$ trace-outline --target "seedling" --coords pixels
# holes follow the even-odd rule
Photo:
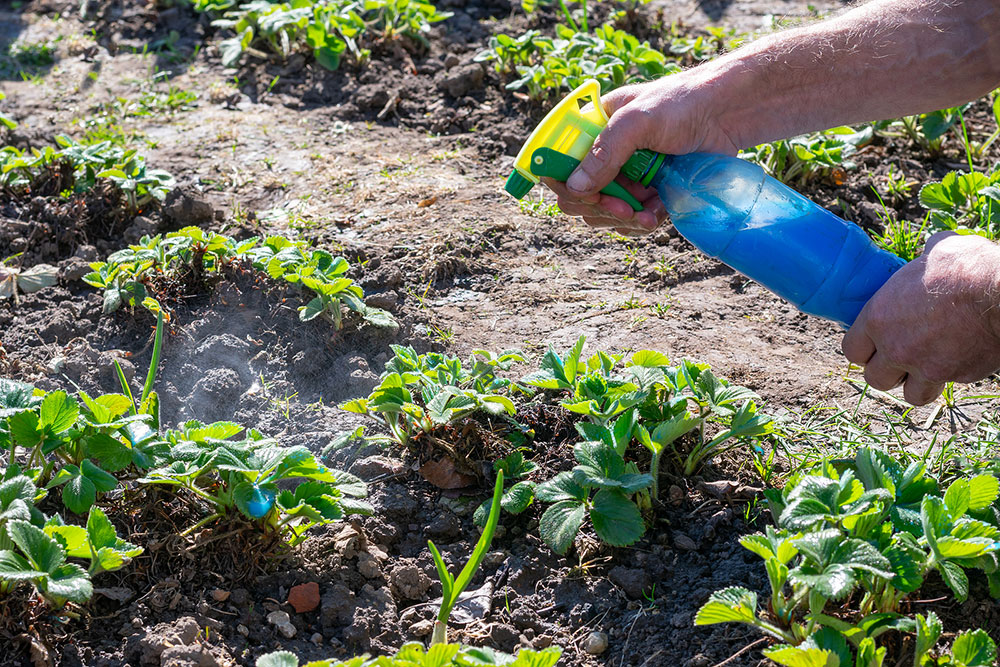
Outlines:
[[[1000,493],[1000,482],[991,475],[964,476],[951,483],[940,497],[937,482],[927,474],[924,461],[917,459],[904,468],[890,457],[863,447],[852,461],[823,462],[812,471],[793,479],[783,492],[766,492],[779,528],[743,538],[740,544],[763,559],[771,587],[769,614],[758,614],[756,593],[737,587],[716,592],[697,614],[695,623],[745,622],[786,643],[764,651],[772,660],[790,667],[825,656],[837,656],[836,664],[851,665],[853,646],[859,664],[878,666],[885,649],[877,647],[877,637],[889,631],[918,633],[916,665],[922,665],[941,632],[936,617],[907,618],[899,613],[905,598],[919,589],[930,570],[936,570],[960,602],[968,596],[967,568],[983,569],[995,595],[999,595],[995,549],[1000,529],[985,521]],[[845,610],[840,602],[851,599],[852,606]]]
[[[503,474],[505,481],[514,482],[510,487],[505,489],[501,498],[501,506],[503,510],[511,514],[519,514],[527,509],[533,503],[535,483],[522,478],[537,470],[537,464],[524,459],[522,451],[516,451],[505,457],[494,462],[493,467],[498,474]],[[486,499],[476,510],[473,518],[476,525],[482,528],[486,526],[492,509],[492,499]]]
[[[442,601],[432,633],[431,646],[445,644],[447,640],[447,623],[452,609],[474,576],[491,545],[494,533],[499,520],[501,501],[503,490],[503,471],[499,470],[497,474],[489,517],[469,560],[455,579],[449,572],[445,563],[433,541],[428,540],[428,546],[435,564],[442,587]]]
[[[309,662],[301,667],[359,667],[375,663],[380,667],[459,667],[501,665],[508,667],[555,667],[563,649],[553,646],[540,651],[520,649],[515,656],[507,655],[486,647],[468,647],[455,644],[433,644],[427,649],[419,643],[411,642],[402,645],[397,654],[377,657],[374,663],[365,655],[347,659],[335,658]],[[256,667],[299,667],[298,658],[292,653],[285,650],[262,655],[256,662]]]
[[[17,520],[8,522],[5,528],[8,537],[16,548],[0,550],[0,578],[9,582],[29,581],[53,609],[60,610],[69,602],[83,603],[90,598],[93,591],[90,578],[85,570],[78,565],[66,562],[67,552],[58,541],[27,521]]]

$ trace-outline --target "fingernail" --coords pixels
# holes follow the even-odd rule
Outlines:
[[[571,190],[581,193],[589,192],[593,187],[593,183],[589,176],[583,171],[578,169],[570,176],[566,183],[567,187]]]

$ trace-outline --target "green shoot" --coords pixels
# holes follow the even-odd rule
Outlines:
[[[468,562],[456,578],[449,573],[440,553],[432,541],[428,540],[428,546],[434,560],[442,586],[442,602],[432,634],[431,645],[447,643],[447,623],[451,612],[459,597],[471,581],[491,545],[494,533],[498,523],[501,506],[501,498],[503,491],[503,471],[499,470],[497,475],[490,514],[485,527]]]

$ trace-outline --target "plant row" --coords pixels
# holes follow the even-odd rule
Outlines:
[[[427,47],[426,35],[431,25],[449,18],[451,13],[438,11],[433,3],[414,0],[293,0],[289,2],[270,2],[266,0],[194,0],[194,10],[222,16],[212,22],[215,27],[235,31],[235,36],[223,40],[219,45],[223,66],[237,66],[246,54],[267,58],[269,54],[285,59],[295,52],[308,51],[323,68],[337,70],[346,54],[359,66],[369,61],[372,44],[406,45]]]
[[[90,576],[119,568],[143,550],[118,538],[101,505],[114,508],[124,489],[136,491],[157,487],[190,502],[201,516],[184,534],[225,521],[244,521],[261,537],[292,546],[302,541],[310,528],[341,519],[348,513],[370,513],[364,483],[351,475],[325,467],[303,446],[285,447],[257,432],[230,422],[203,423],[192,420],[170,430],[160,423],[158,394],[152,389],[162,341],[163,317],[159,318],[152,364],[141,394],[134,396],[119,366],[121,392],[92,397],[82,390],[76,398],[62,391],[43,392],[23,383],[0,379],[0,447],[7,451],[7,466],[0,475],[0,592],[8,593],[21,582],[28,582],[57,610],[69,602],[82,603],[91,596]],[[46,517],[38,506],[48,492],[58,489],[63,510]],[[84,526],[66,521],[88,513]],[[68,559],[90,560],[87,570]]]
[[[582,336],[564,356],[551,349],[544,355],[539,369],[517,380],[497,376],[523,357],[511,350],[498,355],[477,350],[467,362],[437,352],[418,356],[411,348],[393,346],[395,356],[387,363],[381,382],[368,397],[345,402],[340,408],[369,416],[389,431],[385,438],[401,445],[478,413],[499,418],[507,427],[507,438],[517,450],[493,465],[512,484],[503,493],[500,506],[511,514],[521,513],[536,500],[549,504],[539,528],[542,539],[560,554],[567,552],[587,519],[602,541],[618,547],[633,544],[643,536],[658,499],[661,463],[668,459],[680,474],[692,475],[708,460],[736,447],[753,447],[773,430],[773,421],[758,411],[754,392],[717,377],[707,365],[685,360],[675,366],[660,352],[644,350],[628,357],[599,351],[586,359],[582,354],[585,340]],[[580,440],[572,447],[577,466],[538,484],[527,479],[537,468],[523,453],[530,452],[534,432],[518,422],[518,407],[513,400],[553,401],[579,419],[575,427]],[[490,509],[488,500],[476,513],[477,522],[482,523]]]
[[[175,183],[173,176],[166,171],[147,168],[145,160],[135,149],[124,149],[107,141],[85,144],[78,143],[65,136],[56,136],[57,149],[49,146],[43,149],[22,150],[12,146],[0,147],[0,190],[17,195],[39,194],[32,190],[43,184],[57,183],[59,188],[54,194],[64,196],[89,191],[103,178],[114,184],[124,195],[130,212],[134,214],[153,201],[163,201]]]
[[[1000,483],[993,474],[961,475],[944,487],[928,472],[925,457],[905,464],[877,450],[862,447],[853,458],[824,461],[794,476],[783,490],[765,492],[777,526],[743,538],[740,544],[763,560],[771,593],[762,607],[755,592],[737,586],[716,592],[695,617],[696,625],[730,622],[746,623],[781,642],[764,651],[774,662],[791,667],[810,665],[880,667],[890,646],[898,646],[897,634],[913,635],[913,667],[936,664],[979,666],[994,665],[996,645],[983,629],[958,634],[949,653],[935,651],[944,627],[933,611],[923,614],[905,613],[931,575],[942,580],[959,603],[967,600],[970,590],[968,571],[976,570],[986,577],[991,595],[1000,599],[1000,563],[996,554],[1000,543]]]
[[[310,299],[298,309],[300,320],[328,319],[338,329],[342,328],[344,309],[356,313],[373,326],[392,329],[399,326],[389,312],[365,305],[363,289],[346,275],[350,267],[347,260],[318,249],[310,249],[304,241],[294,241],[280,236],[256,237],[243,241],[195,227],[188,227],[176,232],[141,239],[139,243],[114,253],[104,262],[91,263],[92,272],[82,278],[86,283],[104,291],[104,313],[114,312],[124,305],[132,307],[142,306],[156,314],[172,305],[163,295],[167,283],[191,279],[199,282],[221,277],[221,271],[240,263],[245,263],[272,279],[300,286]]]

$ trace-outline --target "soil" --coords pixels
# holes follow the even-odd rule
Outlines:
[[[922,443],[933,435],[919,430],[931,408],[910,411],[846,382],[838,327],[806,315],[693,248],[668,227],[639,241],[594,232],[572,218],[514,204],[500,189],[515,151],[543,110],[503,90],[495,73],[471,60],[491,33],[553,24],[549,9],[529,20],[503,0],[440,3],[456,15],[433,30],[429,49],[404,58],[387,46],[366,67],[327,72],[300,56],[225,70],[218,65],[216,30],[189,9],[135,1],[89,3],[89,19],[79,20],[79,2],[36,0],[0,9],[0,42],[61,38],[53,64],[1,82],[2,109],[20,123],[6,141],[23,148],[47,146],[56,133],[78,135],[99,104],[172,88],[199,94],[193,108],[121,119],[124,128],[136,132],[149,165],[175,174],[179,187],[164,204],[125,218],[112,193],[101,191],[63,203],[57,191],[0,197],[0,259],[13,255],[21,267],[47,262],[60,267],[60,285],[0,304],[0,374],[50,388],[115,391],[114,359],[139,383],[150,361],[153,320],[144,311],[101,314],[101,295],[78,280],[93,262],[139,238],[196,224],[241,238],[274,233],[297,236],[349,258],[371,304],[391,311],[403,326],[394,334],[351,323],[343,330],[297,320],[298,293],[238,266],[178,305],[159,371],[164,421],[228,419],[320,453],[337,434],[367,423],[336,406],[373,388],[394,343],[466,356],[473,350],[521,348],[536,360],[549,345],[564,350],[585,333],[590,351],[653,349],[710,363],[718,373],[757,392],[772,413],[795,413],[815,405],[859,407],[861,414],[892,414]],[[289,554],[247,540],[238,524],[214,527],[192,540],[174,535],[198,518],[198,507],[177,498],[130,491],[107,501],[116,525],[147,550],[131,567],[97,580],[102,590],[84,618],[64,624],[40,614],[18,618],[15,599],[0,614],[0,665],[249,664],[262,653],[283,647],[305,659],[394,651],[404,640],[426,640],[440,588],[425,542],[432,538],[453,568],[461,566],[479,535],[471,519],[490,482],[462,493],[441,491],[418,475],[419,453],[355,446],[336,451],[329,462],[369,480],[374,516],[327,527]],[[741,667],[763,663],[758,634],[730,624],[694,629],[693,615],[713,590],[736,584],[764,592],[765,571],[737,540],[764,525],[753,491],[762,485],[745,460],[723,458],[692,479],[667,472],[665,502],[643,540],[629,549],[609,549],[585,534],[570,557],[557,557],[536,536],[541,507],[506,518],[473,585],[484,604],[450,638],[509,651],[519,646],[562,646],[562,665],[664,665]],[[882,181],[891,163],[922,183],[961,161],[954,142],[934,161],[900,141],[879,139],[863,151],[843,184],[813,183],[803,192],[869,229],[879,225],[873,183]],[[769,14],[797,21],[839,9],[839,2],[748,0],[744,2],[654,2],[642,9],[643,26],[679,24],[695,31],[711,23],[755,31]],[[540,407],[533,407],[539,480],[572,466],[569,428]],[[1000,630],[1000,618],[981,590],[968,603],[940,610],[951,621]],[[285,601],[294,585],[317,582],[319,607],[299,614]],[[266,619],[272,611],[287,611],[297,632],[289,639]],[[744,492],[718,497],[704,481],[733,480]],[[900,217],[920,217],[914,193],[891,207]],[[591,631],[607,633],[607,650],[595,656],[585,652]],[[987,109],[975,107],[968,118],[974,135],[986,128]],[[973,419],[985,406],[969,402],[964,411]],[[996,384],[984,381],[973,393],[994,393]],[[171,49],[154,48],[175,31]]]

